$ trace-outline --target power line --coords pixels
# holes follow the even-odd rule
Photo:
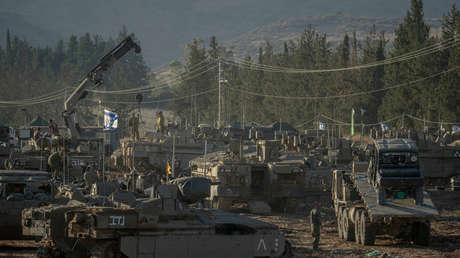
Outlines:
[[[152,86],[148,86],[130,89],[118,90],[109,91],[99,90],[89,90],[89,92],[99,94],[106,94],[125,95],[134,94],[167,88],[169,88],[171,83],[177,83],[177,82],[190,80],[199,76],[217,67],[217,65],[211,66],[213,62],[197,67],[198,65],[202,63],[207,60],[204,60],[199,63],[195,65],[187,71],[173,76],[173,77],[165,79],[159,82],[160,84]],[[199,71],[205,68],[207,69],[203,71]],[[160,86],[165,85],[162,87]]]
[[[311,100],[328,99],[332,99],[350,97],[371,94],[398,88],[413,86],[414,84],[422,82],[442,75],[453,71],[458,69],[460,67],[456,66],[456,67],[425,77],[408,82],[399,84],[392,86],[379,89],[372,90],[346,94],[339,95],[323,96],[286,96],[265,94],[254,92],[249,91],[237,88],[229,88],[230,90],[239,92],[255,96],[274,98],[282,99],[301,100]]]
[[[166,99],[151,101],[145,101],[141,103],[146,104],[157,103],[166,102],[194,97],[203,95],[219,90],[216,88],[214,89],[212,89],[194,94],[189,95],[185,96],[178,97]],[[138,104],[138,102],[133,102],[129,101],[123,102],[125,101],[105,101],[102,103],[115,104]],[[97,102],[96,100],[92,100],[89,102]]]
[[[370,63],[356,66],[338,68],[324,69],[301,69],[277,66],[271,66],[262,64],[258,64],[250,62],[246,60],[235,57],[231,59],[223,59],[224,62],[231,65],[236,65],[252,70],[263,71],[267,72],[288,73],[294,73],[292,74],[301,73],[319,73],[334,72],[345,71],[369,68],[401,62],[406,61],[448,49],[456,46],[460,44],[457,37],[452,38],[405,54],[380,61]]]

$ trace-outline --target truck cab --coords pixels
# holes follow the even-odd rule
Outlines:
[[[418,149],[414,141],[407,139],[378,139],[373,142],[374,147],[370,158],[368,170],[368,178],[369,182],[377,192],[378,204],[384,204],[388,199],[401,198],[414,198],[416,204],[421,206],[423,198],[423,187],[424,183],[423,176],[419,168],[418,153]]]

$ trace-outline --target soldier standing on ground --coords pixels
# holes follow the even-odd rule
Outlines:
[[[311,231],[313,239],[313,243],[312,244],[313,250],[317,250],[319,245],[320,237],[321,218],[320,217],[320,207],[319,203],[315,203],[315,205],[313,209],[312,209],[310,213],[310,217]]]
[[[159,111],[157,114],[157,131],[163,134],[165,133],[164,118],[163,113],[162,115],[162,111]]]

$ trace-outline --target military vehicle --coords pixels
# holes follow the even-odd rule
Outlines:
[[[305,167],[303,156],[296,153],[284,152],[280,152],[280,141],[271,140],[267,141],[263,140],[257,142],[256,146],[245,146],[239,141],[232,141],[230,145],[230,152],[220,151],[207,154],[195,159],[190,162],[190,166],[192,170],[192,176],[206,177],[212,181],[211,190],[209,201],[212,207],[225,210],[231,210],[236,203],[246,203],[251,211],[265,213],[270,211],[267,201],[273,205],[286,204],[286,200],[303,197],[305,193],[304,191],[305,181]]]
[[[72,206],[52,206],[28,209],[22,213],[23,235],[34,236],[43,236],[42,245],[39,256],[46,257],[204,257],[218,258],[223,257],[290,257],[290,247],[276,226],[245,217],[216,210],[188,209],[177,199],[177,185],[161,185],[156,192],[160,198],[139,200],[136,208],[125,207],[121,208]]]
[[[154,170],[165,173],[166,169],[166,161],[169,159],[170,166],[173,166],[172,161],[173,155],[174,153],[174,171],[177,175],[182,174],[183,170],[187,168],[189,161],[198,156],[204,154],[204,143],[195,143],[192,136],[176,135],[174,136],[163,136],[159,138],[151,139],[143,139],[140,141],[134,141],[126,138],[121,140],[121,155],[122,159],[120,163],[122,171],[130,171],[135,170],[139,172],[144,172],[150,170]]]
[[[34,170],[49,171],[48,160],[50,153],[48,150],[27,150],[23,151],[19,150],[15,150],[10,152],[8,159],[4,161],[5,168],[10,169],[19,169]]]
[[[425,134],[417,136],[417,144],[419,147],[419,152],[420,168],[425,178],[425,183],[427,187],[430,187],[440,189],[456,188],[456,184],[452,185],[452,182],[456,182],[460,176],[460,146],[458,146],[454,143],[446,144],[441,144],[441,141],[436,142]]]
[[[11,150],[10,145],[10,128],[4,125],[0,122],[0,169],[2,168],[6,168],[7,163],[5,162],[8,158]]]
[[[121,146],[121,156],[122,160],[119,168],[122,171],[129,172],[135,170],[141,173],[145,172],[149,170],[156,170],[164,172],[166,167],[166,161],[169,155],[169,150],[168,146],[159,143],[139,141],[133,141],[130,139],[126,138],[120,140]]]
[[[50,182],[51,178],[49,172],[40,171],[18,170],[0,170],[0,206],[2,207],[0,210],[0,239],[22,239],[21,221],[20,217],[23,209],[42,206],[48,204],[54,200],[54,188]]]
[[[417,147],[413,141],[406,139],[382,139],[373,141],[374,146],[370,161],[366,164],[354,164],[352,171],[338,170],[333,171],[332,197],[336,214],[339,236],[343,239],[356,242],[365,245],[373,245],[377,234],[386,234],[411,240],[420,245],[428,245],[430,238],[430,221],[439,214],[427,192],[423,190],[423,177],[419,168]]]

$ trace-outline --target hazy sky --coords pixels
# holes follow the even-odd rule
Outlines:
[[[183,46],[194,38],[199,37],[207,40],[211,35],[216,35],[219,41],[227,40],[260,26],[290,17],[313,16],[342,12],[346,15],[363,16],[403,17],[409,5],[410,0],[223,0],[0,0],[0,41],[3,45],[4,30],[8,27],[22,38],[28,39],[41,44],[51,44],[58,38],[66,39],[72,34],[81,34],[87,32],[101,34],[106,37],[115,37],[124,24],[130,32],[134,32],[141,41],[144,56],[148,64],[152,66],[157,66],[183,55]],[[451,4],[455,2],[459,5],[460,0],[425,0],[425,12],[427,17],[439,17],[450,9]]]

